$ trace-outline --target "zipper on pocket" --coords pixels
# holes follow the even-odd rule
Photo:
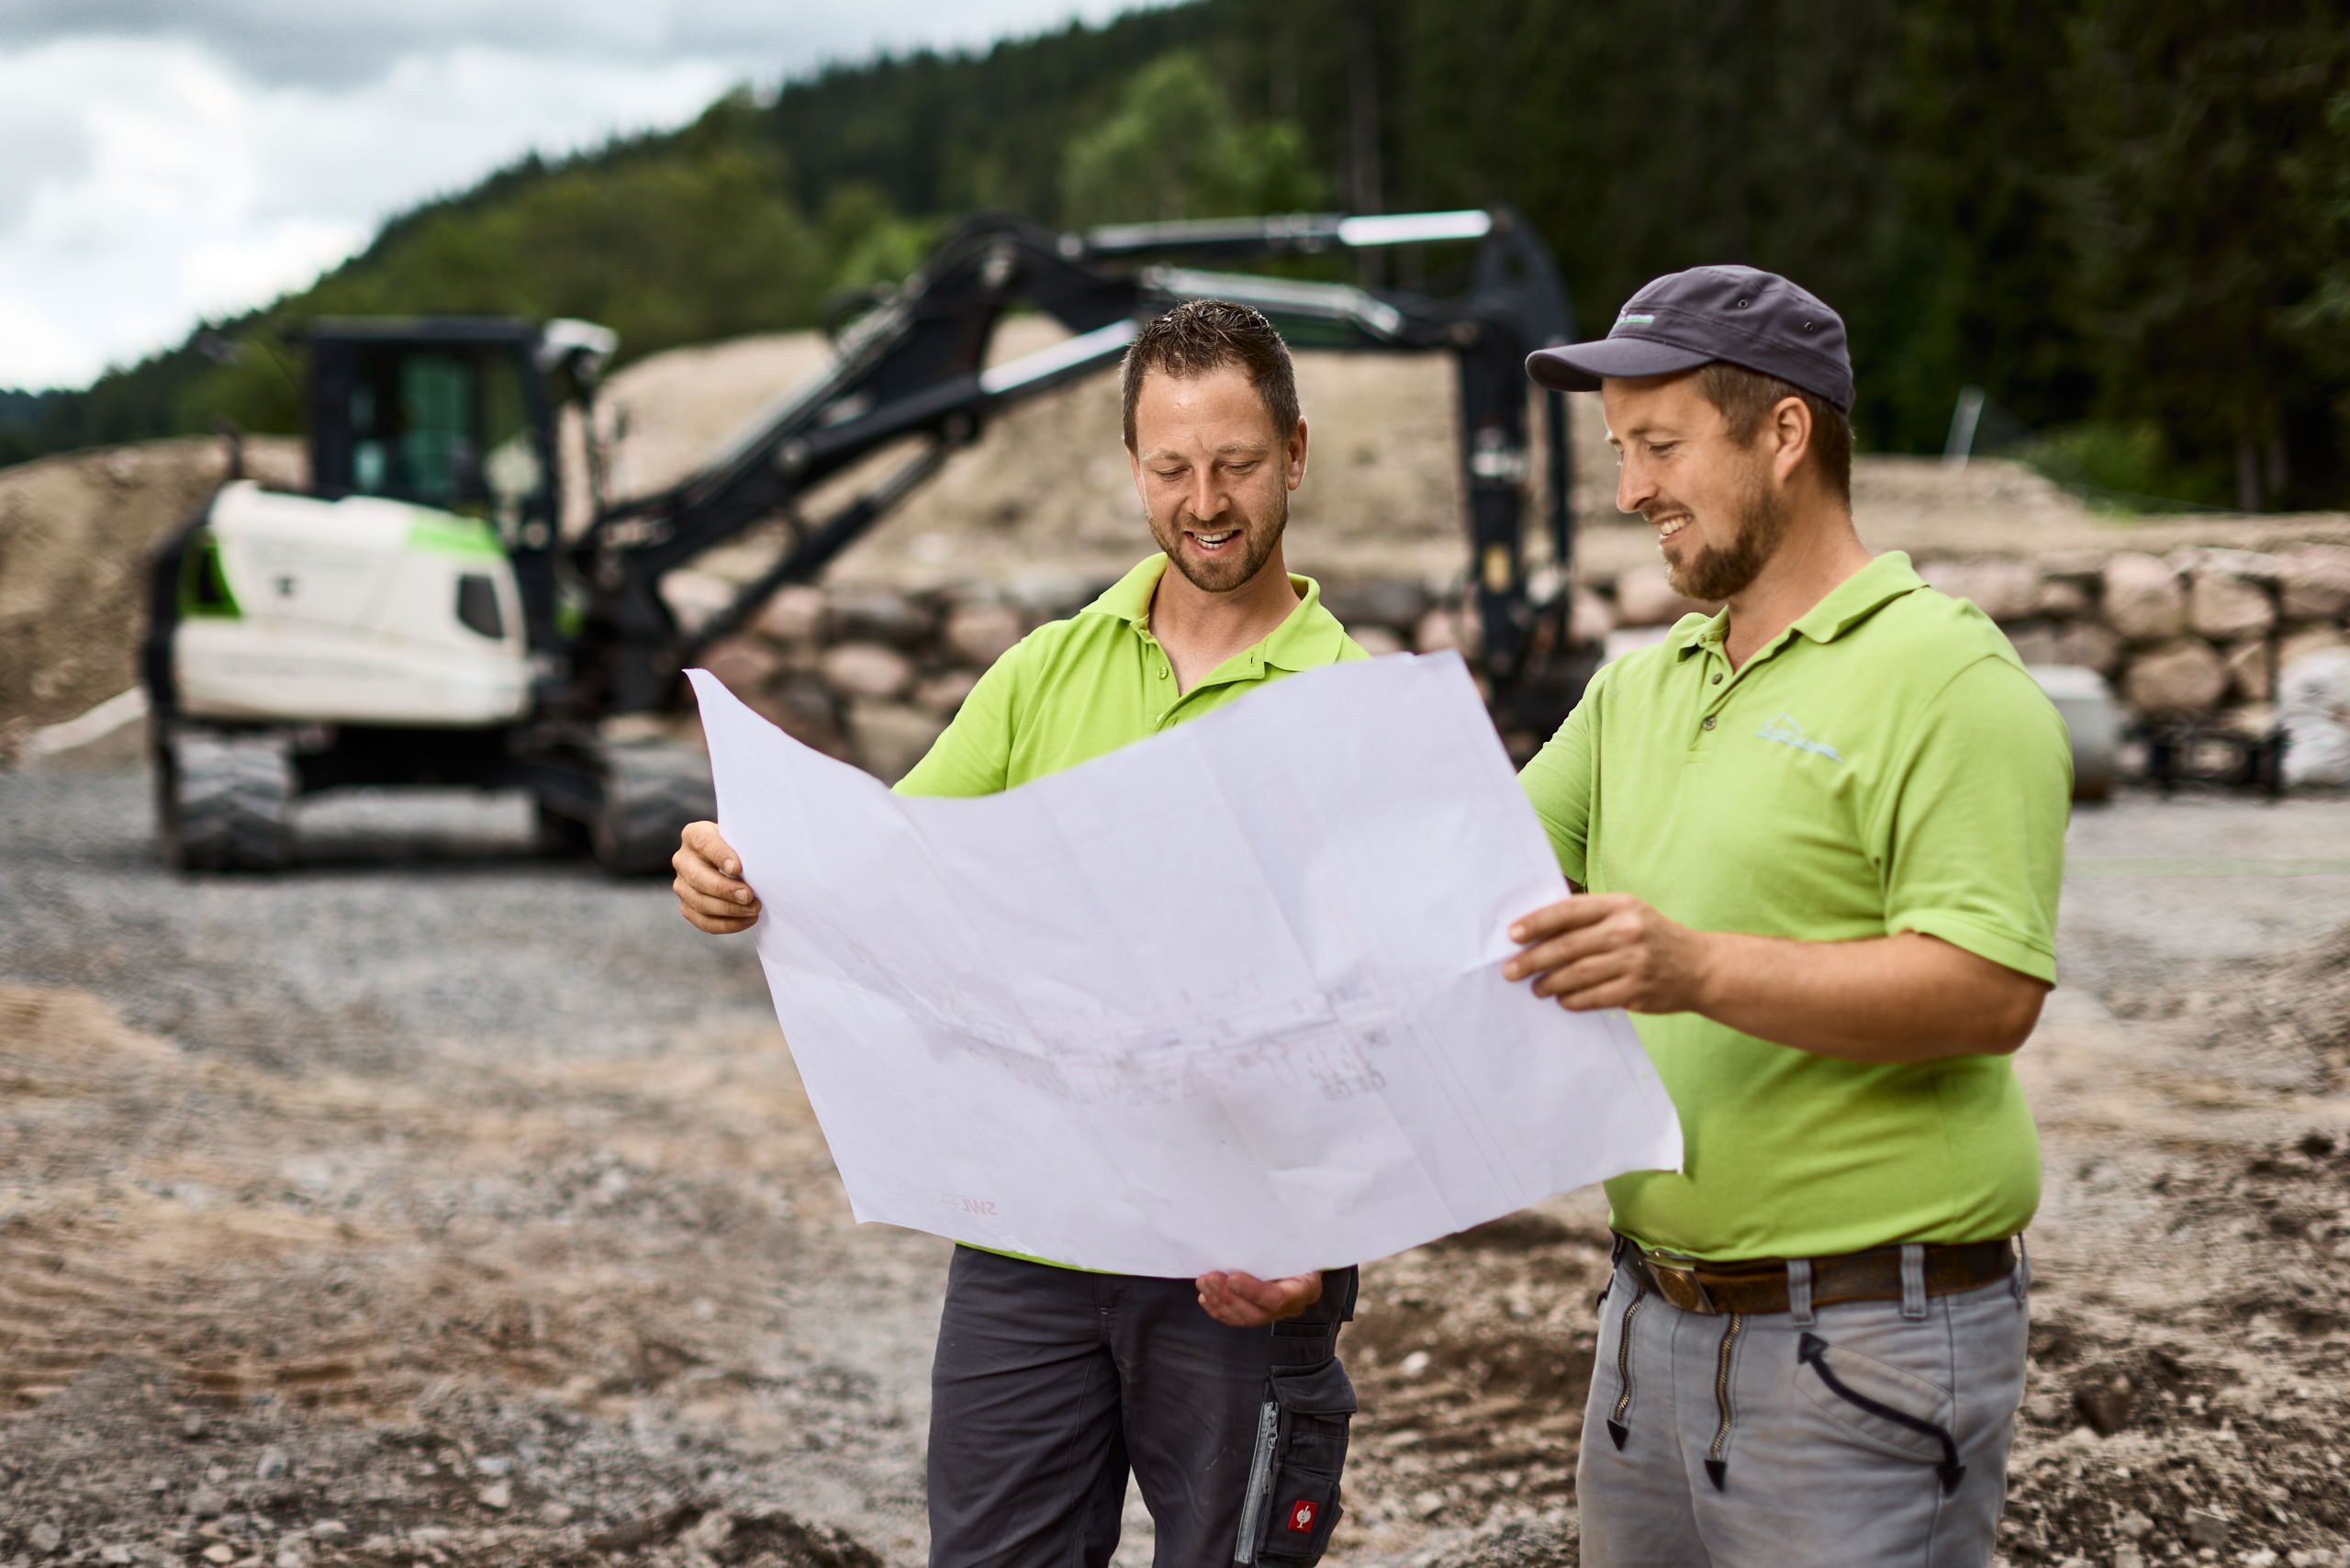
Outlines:
[[[1827,1343],[1807,1331],[1798,1338],[1798,1362],[1810,1364],[1828,1390],[1869,1414],[1938,1440],[1943,1451],[1943,1460],[1936,1468],[1944,1496],[1953,1495],[1964,1479],[1966,1466],[1960,1462],[1954,1439],[1945,1428],[1887,1406],[1852,1388],[1832,1372],[1826,1360]]]
[[[1606,1425],[1615,1447],[1621,1451],[1628,1437],[1628,1417],[1633,1393],[1629,1368],[1632,1330],[1635,1319],[1648,1294],[1645,1281],[1638,1282],[1635,1296],[1626,1307],[1620,1323],[1617,1365],[1620,1393]]]
[[[1279,1427],[1279,1406],[1270,1399],[1261,1406],[1259,1425],[1251,1462],[1234,1560],[1237,1564],[1251,1564],[1255,1560],[1256,1535],[1266,1505]]]
[[[1717,1491],[1726,1490],[1727,1447],[1730,1435],[1732,1420],[1730,1384],[1735,1350],[1744,1329],[1744,1316],[1733,1313],[1729,1318],[1718,1348],[1715,1388],[1718,1417],[1718,1428],[1712,1439],[1705,1463],[1708,1477]]]

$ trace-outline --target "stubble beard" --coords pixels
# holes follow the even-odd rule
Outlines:
[[[1736,532],[1727,547],[1706,546],[1677,568],[1669,559],[1666,564],[1668,582],[1674,591],[1690,599],[1711,604],[1722,603],[1748,588],[1773,558],[1785,536],[1787,520],[1785,507],[1758,478],[1751,482],[1736,504]]]
[[[1230,557],[1198,562],[1183,547],[1183,531],[1170,522],[1163,528],[1156,518],[1147,520],[1156,542],[1188,581],[1206,593],[1227,593],[1249,582],[1262,570],[1283,537],[1288,513],[1288,496],[1284,490],[1276,499],[1277,512],[1262,530],[1243,514],[1236,524],[1241,531],[1242,552]]]

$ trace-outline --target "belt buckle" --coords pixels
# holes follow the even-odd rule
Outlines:
[[[1695,1260],[1684,1263],[1667,1260],[1653,1253],[1645,1253],[1642,1259],[1661,1293],[1671,1305],[1683,1311],[1709,1314],[1717,1309],[1698,1276]]]

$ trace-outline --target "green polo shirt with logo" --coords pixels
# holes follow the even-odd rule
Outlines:
[[[1889,553],[1850,577],[1735,671],[1723,652],[1729,616],[1686,616],[1662,643],[1608,666],[1521,778],[1568,879],[1593,892],[1628,892],[1691,928],[1830,943],[1920,932],[2053,984],[2054,929],[2071,790],[2070,747],[2063,722],[1995,624],[1972,605],[1925,588],[1904,554]],[[1616,1227],[1644,1246],[1715,1260],[1826,1256],[1896,1243],[1981,1241],[2020,1233],[2034,1214],[2041,1186],[2037,1137],[2009,1058],[1976,1055],[1901,1066],[1852,1063],[1782,1047],[1687,1013],[1633,1021],[1679,1111],[1684,1133],[1685,1171],[1632,1173],[1606,1183]]]
[[[1076,616],[1038,627],[994,663],[968,694],[950,725],[895,789],[908,795],[968,797],[1000,792],[1094,758],[1236,701],[1270,680],[1306,669],[1370,657],[1322,604],[1315,579],[1290,575],[1301,601],[1268,637],[1227,660],[1180,695],[1170,662],[1148,626],[1154,595],[1169,561],[1162,553],[1143,561]]]

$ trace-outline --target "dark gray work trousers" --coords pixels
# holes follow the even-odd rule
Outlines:
[[[1337,1321],[1351,1314],[1355,1271],[1326,1273],[1324,1301],[1282,1331],[1234,1328],[1213,1320],[1199,1305],[1193,1281],[1081,1272],[958,1247],[953,1256],[934,1367],[928,1472],[931,1568],[1099,1568],[1112,1560],[1131,1471],[1155,1523],[1157,1568],[1206,1568],[1234,1562],[1245,1509],[1291,1508],[1293,1499],[1250,1496],[1262,1436],[1271,1440],[1266,1409],[1272,1367],[1312,1341],[1312,1359],[1328,1362],[1324,1385],[1345,1381],[1328,1350]],[[1336,1475],[1313,1533],[1318,1549],[1337,1518]]]

